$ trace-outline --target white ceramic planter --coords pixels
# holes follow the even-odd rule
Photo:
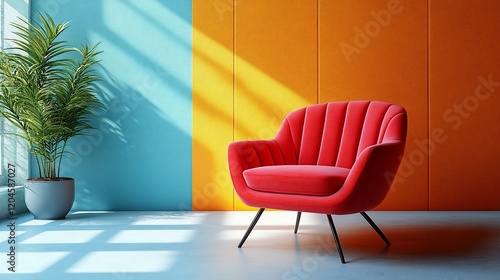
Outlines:
[[[33,215],[35,219],[46,220],[64,219],[69,212],[73,205],[75,192],[74,179],[70,178],[65,178],[65,180],[57,181],[39,181],[27,180],[25,190],[25,202],[28,209]]]

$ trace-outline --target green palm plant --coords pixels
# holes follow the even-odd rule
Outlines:
[[[96,109],[102,108],[101,102],[95,95],[95,84],[100,78],[95,74],[92,66],[99,62],[95,57],[102,52],[96,50],[97,44],[91,46],[84,44],[79,48],[70,46],[67,42],[58,38],[70,26],[66,23],[55,24],[52,18],[48,15],[39,14],[40,22],[33,24],[23,20],[24,24],[11,24],[16,30],[17,39],[11,39],[12,47],[0,53],[0,112],[2,116],[16,126],[19,130],[18,135],[27,141],[30,152],[36,159],[40,180],[56,180],[60,179],[61,160],[68,154],[66,147],[68,140],[72,137],[84,134],[87,130],[93,128],[90,124],[91,118]]]

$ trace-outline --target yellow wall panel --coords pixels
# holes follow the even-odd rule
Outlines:
[[[388,196],[378,209],[398,209],[425,210],[428,206],[428,160],[425,147],[421,149],[418,143],[427,139],[428,124],[427,119],[428,98],[427,79],[427,1],[402,1],[388,0],[366,1],[340,1],[320,0],[319,13],[319,102],[354,100],[382,100],[401,105],[407,110],[409,117],[409,127],[406,150],[402,165]]]
[[[242,1],[235,8],[235,80],[234,99],[235,121],[234,126],[235,140],[250,139],[268,139],[274,137],[285,116],[294,109],[316,103],[317,99],[317,6],[315,1],[283,0],[254,0],[250,1]],[[239,200],[235,198],[235,209],[248,209]]]
[[[431,137],[433,152],[430,158],[430,210],[499,210],[500,196],[498,164],[500,156],[500,35],[500,1],[492,0],[475,1],[459,0],[430,1],[430,132],[440,132],[440,137]]]
[[[193,97],[193,175],[192,206],[193,210],[233,210],[233,189],[227,166],[227,147],[233,139],[233,13],[234,5],[228,1],[212,1],[194,0],[193,5]]]

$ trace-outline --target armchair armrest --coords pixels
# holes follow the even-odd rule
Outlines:
[[[389,141],[384,143],[370,146],[363,150],[356,160],[342,188],[334,196],[341,196],[343,201],[337,208],[335,212],[339,214],[356,213],[370,210],[382,202],[389,190],[400,164],[404,149],[405,143],[400,141]]]
[[[236,191],[241,197],[241,193],[245,192],[248,187],[243,176],[243,171],[247,169],[263,166],[276,165],[280,165],[285,164],[283,158],[281,150],[278,144],[275,140],[251,140],[247,141],[239,141],[231,143],[228,148],[228,159],[230,174]]]

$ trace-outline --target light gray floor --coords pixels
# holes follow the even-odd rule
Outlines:
[[[299,234],[293,234],[295,212],[266,211],[241,250],[237,246],[255,212],[79,212],[70,214],[65,220],[51,221],[33,220],[30,214],[21,215],[15,220],[0,220],[0,279],[98,279],[121,280],[144,279],[283,279],[291,280],[306,279],[500,279],[500,212],[368,212],[392,242],[389,248],[385,244],[360,215],[333,216],[348,264],[341,265],[325,215],[303,213]],[[16,273],[9,271],[9,262],[10,246],[14,246]],[[16,245],[8,244],[11,233],[15,237]],[[12,222],[15,227],[11,232],[9,226]]]

